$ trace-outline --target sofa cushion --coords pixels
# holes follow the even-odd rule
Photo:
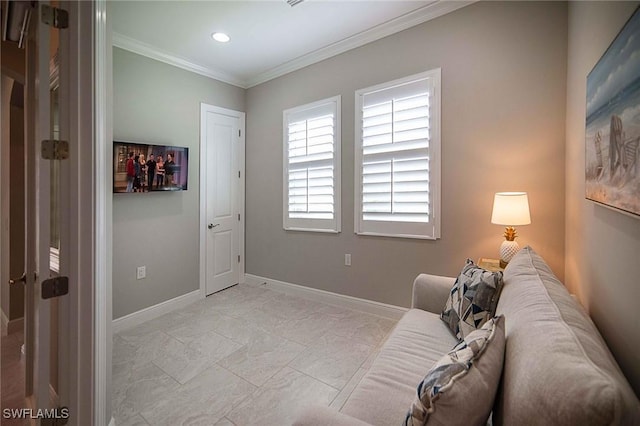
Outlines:
[[[496,312],[506,317],[506,348],[502,381],[493,414],[494,423],[498,425],[535,424],[597,425],[640,424],[640,406],[630,386],[624,377],[591,319],[555,276],[543,260],[529,247],[525,247],[511,260],[504,273],[504,285]]]
[[[498,299],[502,286],[502,272],[491,272],[477,266],[468,258],[452,288],[441,316],[442,320],[446,323],[457,338],[462,339],[471,332],[479,328],[487,321],[494,316]]]
[[[416,386],[435,362],[454,347],[458,342],[437,314],[431,313],[418,309],[411,309],[404,315],[390,335],[370,369],[350,396],[340,411],[374,425],[399,425],[403,420],[415,394]]]
[[[504,317],[500,316],[486,322],[481,329],[472,332],[434,365],[417,387],[417,394],[404,422],[404,426],[443,425],[459,424],[464,425],[476,425],[485,424],[491,412],[502,370],[505,344]]]

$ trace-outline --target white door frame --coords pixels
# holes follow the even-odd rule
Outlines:
[[[69,335],[72,345],[69,351],[70,374],[69,381],[69,398],[70,424],[104,426],[114,423],[111,411],[112,292],[111,287],[111,267],[112,211],[110,179],[112,120],[111,108],[112,102],[112,54],[110,25],[107,21],[107,0],[95,0],[91,2],[64,1],[61,6],[69,11],[69,27],[70,53],[71,108],[69,113],[71,154],[69,159],[71,163],[70,226],[71,239],[69,256],[77,259],[76,266],[69,271],[70,297]]]
[[[78,259],[69,271],[69,337],[71,344],[69,351],[69,402],[70,424],[104,426],[114,423],[111,412],[111,350],[112,346],[111,275],[111,231],[112,225],[110,175],[111,165],[110,144],[112,131],[111,102],[112,61],[110,31],[107,19],[107,0],[96,0],[92,2],[62,1],[59,7],[69,10],[69,30],[70,49],[68,58],[60,58],[69,62],[70,98],[69,127],[70,161],[69,258]]]
[[[238,166],[240,174],[240,179],[238,179],[238,210],[240,214],[239,231],[239,250],[240,254],[239,275],[239,282],[244,282],[245,278],[245,243],[244,245],[245,235],[245,123],[246,113],[215,106],[201,102],[200,131],[200,178],[199,189],[200,203],[199,238],[200,256],[199,283],[201,298],[206,298],[206,225],[207,221],[206,216],[206,186],[208,169],[204,160],[207,156],[206,131],[206,112],[211,112],[232,117],[239,119],[239,124],[240,134],[238,152]]]
[[[8,185],[0,185],[0,233],[3,237],[0,240],[0,281],[4,287],[10,278],[9,267],[9,251],[10,245],[8,236],[10,228],[10,189]],[[13,87],[13,82],[10,83],[9,77],[5,79],[4,75],[0,81],[0,100],[1,104],[0,113],[0,127],[2,134],[0,137],[0,164],[10,164],[9,122],[2,123],[4,114],[8,120],[9,118],[11,92]],[[10,172],[9,167],[2,167],[0,170],[0,182],[9,182],[10,176]]]
[[[92,106],[94,111],[92,133],[87,140],[94,140],[94,147],[86,146],[87,152],[81,152],[79,156],[86,170],[84,176],[95,176],[94,182],[88,182],[89,192],[95,195],[91,200],[88,196],[82,198],[86,207],[91,209],[91,213],[85,211],[81,218],[91,221],[86,227],[91,229],[92,241],[85,241],[93,247],[83,247],[92,252],[92,267],[84,265],[87,276],[91,275],[94,283],[93,294],[83,295],[90,300],[91,311],[79,311],[81,323],[88,324],[93,318],[93,330],[89,324],[86,331],[93,335],[93,344],[86,353],[93,368],[93,374],[87,372],[92,379],[91,388],[86,390],[92,400],[92,416],[86,418],[90,423],[79,422],[99,426],[115,424],[111,409],[112,320],[112,214],[111,173],[112,151],[111,147],[113,130],[112,109],[113,102],[112,87],[113,71],[111,33],[111,25],[107,18],[107,0],[95,0],[85,7],[85,2],[69,1],[79,6],[81,11],[80,22],[87,22],[87,26],[81,28],[81,36],[77,41],[80,46],[78,54],[85,57],[92,56],[88,61],[89,68],[93,65],[92,72],[81,75],[84,79],[78,85],[84,96],[88,96],[93,102]],[[78,384],[85,379],[80,375]],[[88,40],[87,45],[83,45],[83,40]],[[82,250],[83,246],[79,244],[77,249]],[[94,55],[87,55],[90,50]]]

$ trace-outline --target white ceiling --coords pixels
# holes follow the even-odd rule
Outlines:
[[[144,1],[111,1],[109,15],[113,30],[113,45],[128,50],[242,87],[247,88],[450,12],[465,6],[472,1],[412,0],[307,0],[291,8],[284,0],[245,1],[241,0],[217,1]],[[232,40],[224,44],[213,41],[210,36],[214,32],[226,32]]]

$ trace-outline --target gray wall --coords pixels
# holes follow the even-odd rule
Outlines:
[[[244,111],[245,90],[119,49],[114,48],[113,57],[114,101],[113,109],[114,140],[136,141],[189,147],[189,187],[187,191],[172,193],[113,194],[113,319],[117,318],[190,292],[199,288],[199,164],[200,102],[237,110]],[[143,265],[147,267],[147,279],[136,280],[136,268]]]
[[[589,312],[637,394],[640,395],[640,331],[637,301],[640,297],[640,288],[637,271],[640,258],[640,219],[627,216],[585,200],[584,169],[586,77],[637,7],[638,2],[615,2],[593,3],[574,2],[569,5],[566,146],[566,286],[576,294]]]
[[[419,272],[456,276],[466,258],[496,257],[504,228],[489,223],[494,192],[523,190],[529,193],[533,225],[519,227],[520,245],[530,244],[546,258],[560,279],[564,274],[564,215],[566,52],[567,5],[563,3],[479,3],[247,90],[246,273],[401,306],[409,306],[412,281]],[[435,241],[355,236],[354,231],[354,90],[435,68],[442,67],[442,239]],[[338,94],[342,94],[342,233],[335,235],[283,231],[282,226],[282,110]],[[344,267],[344,253],[352,253],[352,267]]]

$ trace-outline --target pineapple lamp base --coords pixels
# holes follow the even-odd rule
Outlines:
[[[519,250],[519,244],[515,241],[510,241],[506,240],[501,243],[500,249],[500,267],[505,268],[510,261]]]

